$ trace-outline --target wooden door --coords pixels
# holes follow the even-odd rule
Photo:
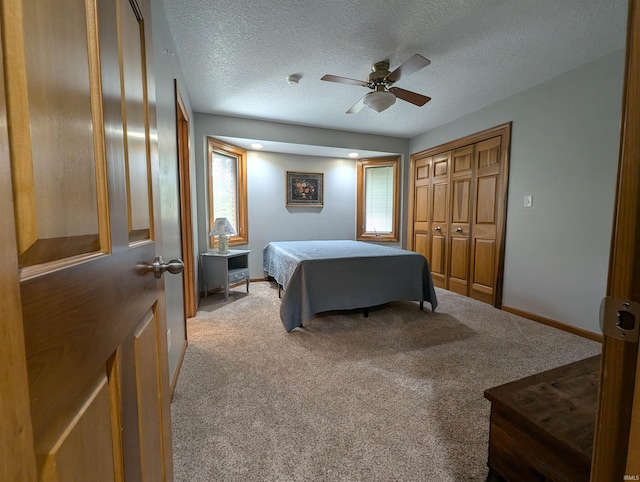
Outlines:
[[[5,0],[2,4],[2,36],[3,74],[7,103],[2,124],[8,128],[9,162],[0,163],[2,186],[14,194],[0,198],[2,213],[15,222],[4,222],[1,239],[4,259],[0,275],[20,293],[8,314],[13,331],[22,329],[24,351],[13,349],[12,362],[16,369],[16,399],[26,402],[15,438],[25,455],[20,467],[10,469],[28,480],[172,480],[172,464],[166,335],[162,278],[157,280],[149,268],[157,253],[157,158],[155,148],[155,115],[149,50],[151,31],[149,3],[130,1],[61,0],[47,3],[36,0]]]
[[[413,249],[424,256],[428,259],[430,258],[430,177],[432,157],[428,157],[415,160],[412,171],[412,187],[413,197],[409,200],[413,202],[413,221],[411,225],[413,236],[409,236],[413,243]]]
[[[471,222],[471,210],[472,180],[474,157],[474,145],[469,145],[452,151],[451,162],[451,195],[450,232],[449,236],[448,277],[447,284],[449,290],[467,296],[469,292],[469,285],[468,281],[470,260],[469,249]]]
[[[186,107],[179,91],[177,81],[175,81],[176,111],[176,119],[178,163],[180,209],[180,225],[182,258],[185,265],[184,276],[184,317],[189,318],[195,316],[197,308],[196,292],[195,259],[193,251],[193,234],[191,195],[190,152],[189,138],[190,134],[190,123]]]
[[[491,304],[495,303],[496,274],[498,267],[498,245],[500,193],[501,155],[501,137],[497,136],[476,144],[474,160],[475,166],[473,191],[474,193],[472,231],[471,258],[470,264],[472,268],[469,296]]]
[[[2,436],[0,436],[0,480],[31,482],[36,480],[35,459],[29,407],[29,395],[20,298],[19,272],[17,256],[10,161],[4,75],[0,75],[0,210],[3,219],[0,223],[0,308],[2,312],[0,319],[0,331],[4,344],[0,352],[0,416]],[[3,22],[0,26],[0,73],[3,73],[5,35]],[[0,12],[4,19],[3,5],[0,3]]]
[[[429,261],[435,285],[501,307],[502,278],[504,259],[504,242],[510,137],[511,124],[503,124],[429,149],[411,156],[411,168],[410,189],[413,194],[409,200],[409,215],[413,222],[409,224],[408,248],[423,253]]]
[[[618,169],[616,199],[607,291],[607,295],[617,299],[640,303],[640,136],[640,30],[640,0],[629,0],[625,77],[621,126],[621,145]],[[591,480],[595,482],[607,482],[617,480],[638,480],[640,476],[640,358],[638,354],[638,344],[620,340],[605,334],[603,338],[601,375],[591,474]],[[640,323],[640,319],[635,318],[635,324]]]
[[[448,270],[447,261],[447,255],[448,251],[447,240],[449,224],[449,185],[450,151],[433,156],[432,162],[431,183],[430,242],[430,252],[429,261],[434,285],[443,288],[448,288],[447,283]]]

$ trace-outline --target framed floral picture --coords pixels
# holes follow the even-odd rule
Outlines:
[[[323,206],[323,173],[311,173],[293,172],[287,171],[286,176],[286,206]]]

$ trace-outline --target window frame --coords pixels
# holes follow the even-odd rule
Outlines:
[[[356,231],[356,239],[360,241],[393,242],[399,242],[400,206],[400,156],[369,159],[361,159],[357,161],[357,208]],[[367,167],[383,167],[392,165],[394,178],[393,183],[393,209],[392,232],[383,234],[366,232],[364,226],[366,214],[365,183],[365,173]]]
[[[209,239],[209,249],[217,249],[218,243],[217,238],[209,235],[214,222],[214,204],[212,171],[212,154],[216,151],[228,156],[237,158],[237,178],[238,182],[237,191],[238,225],[238,234],[234,235],[229,238],[229,246],[246,245],[249,241],[248,219],[247,168],[247,151],[239,147],[223,143],[216,139],[207,136],[207,178],[208,190],[207,194],[208,216],[208,220],[207,235]]]

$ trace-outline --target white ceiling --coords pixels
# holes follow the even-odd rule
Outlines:
[[[163,0],[191,104],[196,112],[208,113],[410,138],[500,100],[611,52],[624,48],[627,0],[174,0]],[[320,81],[324,73],[366,81],[372,62],[389,59],[391,71],[416,52],[430,59],[431,65],[397,82],[396,86],[433,97],[423,108],[401,101],[380,114],[366,108],[349,116],[344,112],[370,90],[362,87]],[[286,78],[291,74],[301,74],[300,84],[288,84]]]

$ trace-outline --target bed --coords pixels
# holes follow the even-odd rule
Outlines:
[[[263,270],[284,289],[280,311],[281,320],[288,333],[318,313],[326,311],[366,308],[394,301],[405,300],[419,301],[421,309],[424,301],[429,302],[432,310],[436,310],[437,300],[428,264],[423,255],[410,251],[368,243],[348,240],[332,240],[328,241],[295,241],[269,242],[263,251]]]

